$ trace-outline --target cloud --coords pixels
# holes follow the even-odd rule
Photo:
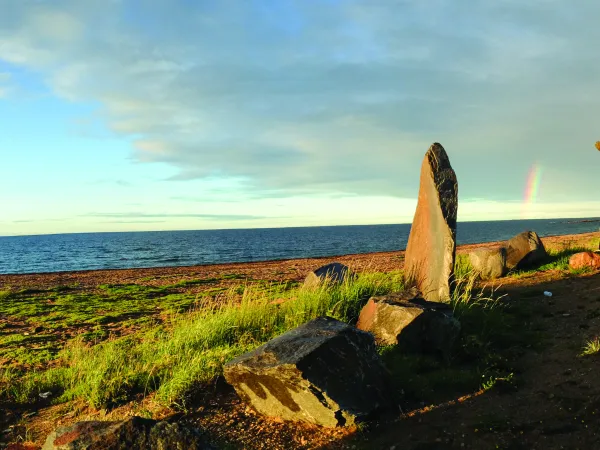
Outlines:
[[[446,1],[335,1],[238,2],[233,0],[182,3],[178,7],[165,0],[140,5],[131,1],[67,0],[44,2],[8,0],[7,14],[0,16],[0,60],[39,72],[57,95],[72,101],[92,101],[101,104],[99,115],[112,132],[132,140],[134,159],[144,163],[167,163],[180,169],[172,181],[219,177],[239,180],[244,189],[267,196],[330,193],[416,197],[420,162],[427,147],[435,140],[446,146],[459,179],[459,195],[505,201],[521,198],[528,169],[535,162],[552,174],[540,185],[540,198],[553,202],[568,197],[591,201],[597,194],[588,184],[596,176],[600,162],[591,145],[598,139],[597,117],[600,106],[600,60],[593,55],[594,43],[600,41],[596,19],[600,14],[600,3],[589,1],[573,6],[557,0],[522,2],[512,0],[460,2]]]
[[[116,218],[147,218],[151,219],[156,218],[196,218],[212,220],[226,220],[230,221],[272,218],[271,216],[237,214],[223,214],[179,213],[153,213],[131,212],[98,212],[96,213],[89,213],[81,215],[80,217]],[[272,217],[274,218],[280,218],[282,217]],[[129,220],[127,223],[131,223]]]
[[[11,81],[11,74],[7,72],[0,72],[0,98],[4,98],[7,97],[10,91],[11,87],[10,85]]]

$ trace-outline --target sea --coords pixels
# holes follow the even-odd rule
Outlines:
[[[186,266],[221,263],[277,260],[403,250],[406,246],[411,224],[328,226],[277,228],[179,231],[83,233],[0,237],[0,274],[34,273],[104,269]],[[569,219],[557,219],[461,222],[457,223],[457,244],[479,243],[505,240],[525,230],[534,230],[541,236],[583,233],[600,231],[600,218]]]

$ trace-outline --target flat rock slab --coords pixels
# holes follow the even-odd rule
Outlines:
[[[477,249],[469,254],[469,260],[474,271],[482,280],[492,280],[504,276],[507,270],[506,265],[506,258],[507,252],[504,247],[493,249]]]
[[[506,265],[508,270],[516,269],[516,270],[532,268],[543,263],[546,259],[548,255],[537,233],[533,231],[526,231],[515,236],[506,242],[504,246],[507,252],[506,259]]]
[[[261,414],[290,421],[301,421],[329,427],[353,425],[357,420],[366,418],[378,410],[390,404],[390,395],[388,374],[377,354],[373,336],[329,317],[322,317],[311,321],[272,340],[253,351],[233,359],[224,366],[225,379],[234,387],[241,399]]]
[[[411,352],[429,352],[438,353],[444,356],[448,356],[460,331],[460,324],[453,316],[451,307],[447,303],[430,302],[416,296],[411,292],[401,292],[371,298],[361,311],[357,325],[359,329],[372,333],[379,345],[399,345],[404,349]]]
[[[345,281],[347,277],[351,276],[351,272],[347,266],[338,262],[334,262],[323,266],[309,273],[305,279],[304,286],[311,287],[318,285],[326,279],[332,283],[341,283]]]
[[[577,253],[571,256],[569,260],[569,265],[572,269],[595,268],[600,268],[600,254],[592,251],[583,252]]]
[[[177,423],[160,422],[135,416],[121,421],[88,421],[78,422],[72,425],[58,428],[48,436],[42,450],[164,450],[168,449],[179,450],[206,450],[215,448],[205,442],[199,430]]]
[[[408,287],[416,286],[427,301],[449,301],[453,279],[456,245],[456,225],[458,201],[458,188],[456,176],[444,148],[438,143],[434,143],[427,151],[421,167],[419,192],[417,206],[410,232],[405,255],[405,267],[406,283]]]

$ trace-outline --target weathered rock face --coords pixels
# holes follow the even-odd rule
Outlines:
[[[224,367],[225,378],[235,389],[241,399],[264,415],[292,421],[303,421],[328,427],[353,425],[357,419],[365,418],[390,403],[388,375],[376,351],[373,336],[329,317],[322,317],[311,321],[272,340],[253,351],[231,360]]]
[[[371,298],[362,310],[356,328],[372,333],[379,345],[400,345],[404,349],[414,352],[433,352],[448,356],[460,331],[460,323],[453,317],[452,310],[447,303],[432,302],[426,301],[417,297],[414,291],[409,291]]]
[[[506,257],[507,253],[505,247],[501,247],[496,249],[477,249],[469,254],[469,260],[476,274],[483,280],[492,280],[504,276],[506,272]]]
[[[327,278],[331,283],[342,283],[347,277],[352,276],[349,268],[345,265],[338,262],[334,262],[323,266],[308,274],[303,285],[311,287],[317,285]]]
[[[197,450],[214,448],[204,441],[199,430],[176,423],[159,422],[135,416],[121,421],[90,421],[78,422],[70,426],[58,428],[48,436],[42,450],[164,450],[168,449],[181,450]]]
[[[571,256],[569,260],[569,266],[574,269],[591,268],[600,268],[600,254],[594,252],[589,251],[577,253]]]
[[[506,242],[505,247],[507,252],[506,259],[506,266],[508,270],[517,269],[524,269],[533,267],[542,263],[547,258],[547,254],[542,242],[537,233],[530,231],[526,231],[515,236]]]
[[[405,270],[407,286],[417,286],[425,299],[433,301],[449,301],[452,286],[456,246],[456,224],[458,200],[457,195],[457,179],[444,148],[435,142],[426,153],[421,169],[418,202],[407,245],[405,257]]]

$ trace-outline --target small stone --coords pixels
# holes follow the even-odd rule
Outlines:
[[[532,268],[544,262],[548,255],[539,236],[533,231],[526,231],[515,236],[506,242],[504,246],[506,249],[506,266],[508,270],[516,269],[516,270]]]
[[[571,256],[569,260],[569,267],[573,269],[577,269],[590,268],[594,269],[596,268],[600,268],[600,254],[589,251],[577,253]]]
[[[320,284],[326,279],[331,283],[339,284],[344,282],[348,276],[353,276],[347,266],[338,262],[334,262],[323,266],[309,273],[305,279],[304,284],[305,287],[314,287]]]
[[[469,260],[474,272],[483,280],[492,280],[504,276],[506,272],[506,249],[503,247],[495,249],[490,249],[484,248],[475,250],[469,254]]]
[[[411,352],[431,352],[438,353],[445,357],[449,356],[454,343],[460,332],[460,324],[453,316],[452,310],[447,304],[438,302],[430,302],[415,297],[415,291],[407,291],[376,297],[372,297],[362,309],[356,327],[360,329],[372,333],[379,345],[399,345],[404,349]]]
[[[199,450],[214,449],[204,441],[199,430],[177,423],[158,422],[134,416],[121,421],[88,421],[78,422],[70,426],[59,427],[48,436],[42,450],[77,450],[81,449],[94,450],[119,450],[123,449],[136,450],[156,449]]]

